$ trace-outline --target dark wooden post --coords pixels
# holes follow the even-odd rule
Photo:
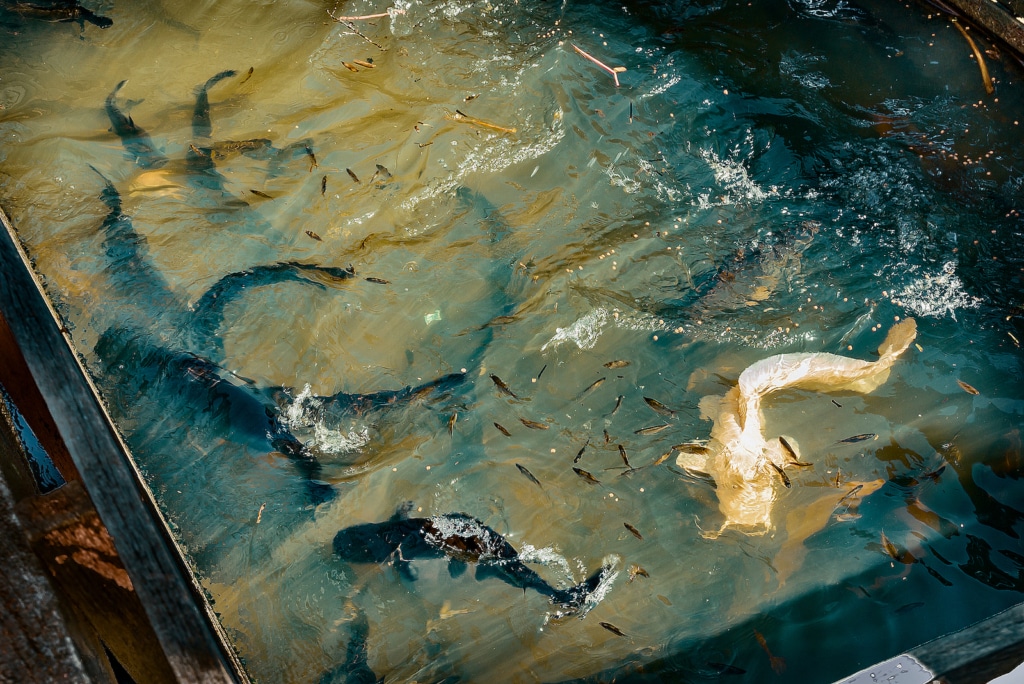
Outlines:
[[[16,389],[33,408],[32,426],[41,426],[56,463],[61,459],[61,442],[68,460],[62,473],[68,479],[79,479],[106,529],[126,573],[125,583],[134,590],[171,672],[178,682],[233,682],[246,680],[197,584],[188,569],[150,495],[68,339],[62,334],[60,325],[6,215],[0,209],[0,313],[4,321],[0,329],[8,338],[0,348],[0,363],[11,373],[20,373],[18,383],[31,385]],[[46,539],[46,525],[39,525],[38,539]]]

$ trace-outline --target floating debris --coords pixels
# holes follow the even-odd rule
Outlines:
[[[456,109],[455,115],[448,114],[445,118],[456,121],[460,121],[481,127],[506,133],[516,133],[518,128],[512,127],[504,127],[475,118],[467,115]]]
[[[831,401],[836,407],[841,408],[842,408],[842,405],[838,403],[835,399],[831,399]]]
[[[547,364],[545,364],[537,375],[535,379],[539,380],[545,371],[547,367]]]
[[[625,72],[626,68],[621,66],[615,67],[610,67],[586,52],[574,44],[571,44],[575,51],[586,59],[594,63],[612,75],[614,80],[615,86],[619,87],[618,73]]]
[[[381,18],[387,18],[396,15],[405,15],[405,9],[395,8],[391,7],[385,12],[365,15],[353,16],[336,16],[329,12],[327,13],[337,22],[342,23],[346,22],[367,20]]]
[[[974,54],[980,70],[983,83],[986,93],[990,95],[994,93],[994,86],[982,54],[980,50],[967,31],[960,24],[956,19],[952,19],[953,24],[967,41]]]
[[[640,540],[644,539],[641,533],[634,526],[629,523],[623,523],[624,527],[637,538]]]
[[[541,483],[527,468],[518,463],[514,464],[520,472],[539,487],[543,488]]]

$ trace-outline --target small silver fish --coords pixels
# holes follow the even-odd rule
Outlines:
[[[646,436],[656,434],[670,427],[670,424],[662,424],[642,428],[635,431],[634,434]]]
[[[539,487],[543,488],[541,482],[526,468],[517,462],[515,465],[520,472]]]

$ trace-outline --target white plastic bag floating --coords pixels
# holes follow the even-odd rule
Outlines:
[[[795,353],[775,355],[752,364],[740,375],[737,386],[723,396],[709,396],[702,399],[700,406],[703,417],[714,421],[706,456],[683,453],[676,458],[680,467],[709,473],[716,482],[720,510],[726,518],[718,532],[705,532],[706,537],[716,537],[730,525],[750,534],[763,534],[771,528],[771,512],[781,480],[779,473],[792,458],[779,438],[765,439],[761,401],[768,394],[785,389],[805,389],[823,391],[850,391],[869,393],[885,382],[894,363],[907,349],[916,337],[916,322],[911,317],[894,325],[879,348],[880,358],[874,362],[859,360],[828,353]]]

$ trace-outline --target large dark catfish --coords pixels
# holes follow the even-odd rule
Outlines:
[[[469,562],[477,565],[476,578],[494,577],[523,590],[532,589],[547,597],[567,614],[578,612],[610,572],[610,567],[604,567],[579,584],[565,589],[554,588],[523,563],[518,552],[499,534],[474,517],[461,513],[451,513],[422,518],[407,517],[407,508],[403,507],[389,521],[361,524],[339,530],[333,541],[334,551],[344,560],[353,563],[378,563],[392,561],[399,573],[408,579],[415,579],[408,564],[410,560],[448,558],[450,575],[457,577],[464,573]]]

